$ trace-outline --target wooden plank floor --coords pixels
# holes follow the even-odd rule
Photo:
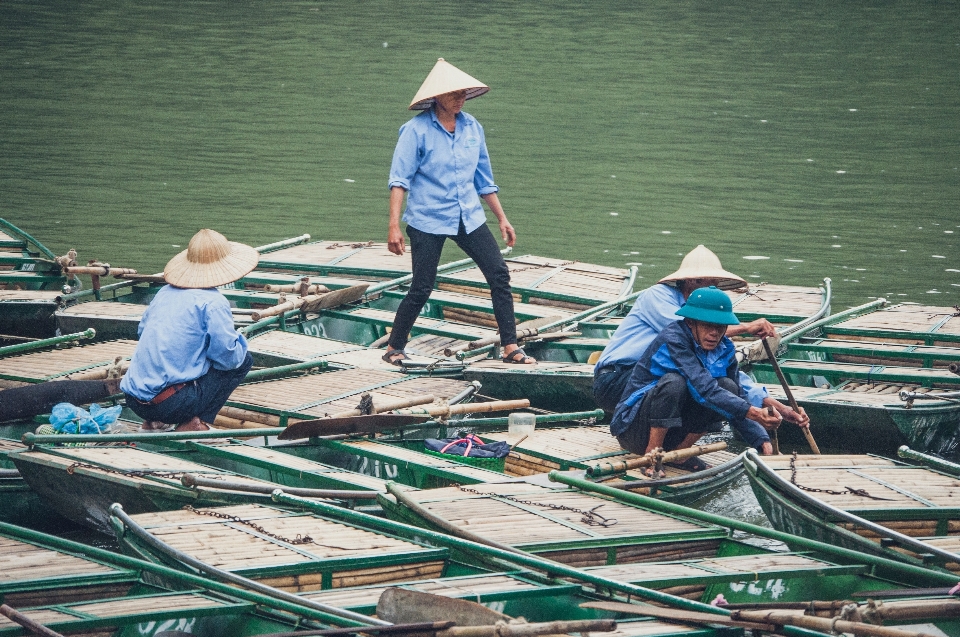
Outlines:
[[[0,303],[8,301],[53,301],[63,293],[57,290],[21,290],[7,289],[5,290],[0,290]]]
[[[21,586],[41,580],[55,580],[59,578],[123,573],[122,570],[87,559],[34,545],[12,538],[0,536],[0,591],[17,586]]]
[[[359,402],[361,393],[370,393],[376,403],[429,394],[434,395],[438,403],[447,400],[469,386],[466,381],[415,376],[403,376],[394,371],[374,369],[351,369],[340,371],[267,381],[240,386],[230,397],[230,403],[242,408],[283,410],[292,411],[317,417],[355,408]]]
[[[39,382],[50,378],[68,376],[72,373],[81,372],[112,365],[117,356],[128,360],[136,346],[136,342],[129,340],[116,340],[75,347],[42,351],[0,358],[0,377],[26,379],[30,382]]]
[[[503,479],[507,477],[502,473],[468,465],[460,462],[373,440],[359,439],[340,441],[336,446],[341,449],[348,450],[356,454],[380,459],[389,463],[402,465],[417,465],[434,469],[446,473],[453,479],[460,477],[474,481],[494,481]]]
[[[870,335],[870,331],[885,332],[901,332],[905,334],[900,342],[923,344],[918,338],[923,335],[940,334],[955,336],[960,334],[960,318],[956,309],[951,307],[910,304],[904,303],[881,309],[871,313],[845,320],[824,328],[826,334],[841,334],[846,339],[864,338],[870,340],[880,340]],[[854,335],[843,333],[848,330],[857,330],[860,334]],[[956,343],[945,342],[943,345],[956,347]]]
[[[77,304],[57,311],[58,315],[65,315],[75,317],[84,317],[109,318],[133,320],[139,320],[147,308],[145,304],[128,303],[115,301],[91,301],[84,303]]]
[[[903,408],[905,404],[899,397],[899,391],[914,391],[931,395],[950,390],[933,389],[920,387],[914,384],[894,383],[867,383],[851,382],[834,389],[795,386],[791,386],[791,391],[797,400],[803,400],[877,407],[890,406],[898,409]],[[770,395],[782,402],[786,400],[785,392],[779,385],[771,384],[767,386]],[[951,404],[947,401],[925,400],[921,404],[929,406],[941,406]]]
[[[478,596],[537,590],[537,585],[517,579],[508,575],[494,574],[479,575],[462,577],[421,580],[403,584],[402,588],[448,597],[469,599],[474,602]],[[342,608],[375,607],[381,595],[388,587],[384,586],[367,587],[325,591],[306,594],[302,597],[321,603]]]
[[[389,252],[386,243],[341,241],[318,241],[286,248],[265,254],[261,258],[261,262],[318,265],[335,265],[344,267],[385,270],[395,270],[398,276],[412,272],[410,252],[408,250],[402,257]]]
[[[374,349],[339,341],[290,332],[275,330],[258,335],[249,340],[250,351],[255,354],[277,357],[293,361],[303,361],[319,359],[340,366],[398,372],[403,371],[400,367],[383,361],[384,349]],[[414,363],[428,364],[440,360],[435,356],[421,356],[408,351],[409,360]]]
[[[819,287],[812,287],[777,285],[762,283],[749,285],[747,292],[733,291],[727,293],[734,302],[734,312],[738,314],[745,313],[763,316],[769,316],[792,317],[798,320],[811,316],[819,310],[822,304],[822,293]]]

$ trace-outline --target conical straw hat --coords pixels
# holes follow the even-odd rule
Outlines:
[[[168,284],[183,288],[206,288],[215,287],[236,281],[254,269],[259,261],[259,253],[252,247],[236,242],[231,242],[218,232],[208,229],[202,229],[191,238],[187,249],[179,253],[168,262],[164,270],[164,277]]]
[[[663,278],[658,282],[674,286],[681,280],[694,279],[718,279],[717,288],[724,290],[731,290],[747,286],[746,281],[740,277],[723,269],[720,261],[716,254],[702,245],[698,245],[695,249],[688,253],[682,261],[679,270]]]
[[[467,91],[466,99],[472,99],[490,91],[488,86],[447,62],[443,58],[439,58],[437,62],[419,89],[409,107],[410,110],[427,110],[434,104],[434,98],[439,95],[455,91],[463,90]]]

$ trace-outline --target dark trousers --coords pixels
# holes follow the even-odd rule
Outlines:
[[[158,421],[170,424],[178,424],[189,421],[196,415],[204,422],[212,424],[217,414],[227,401],[230,395],[240,384],[253,364],[252,355],[248,354],[239,368],[231,370],[218,370],[211,367],[209,371],[157,405],[145,404],[131,396],[126,395],[126,405],[144,420]]]
[[[612,415],[622,397],[625,388],[634,368],[634,363],[624,365],[611,365],[595,371],[595,377],[593,387],[593,394],[596,404],[608,414]]]
[[[494,313],[498,326],[502,345],[516,344],[517,340],[513,301],[510,284],[510,274],[496,241],[486,224],[470,233],[466,233],[462,221],[457,235],[439,235],[422,232],[410,226],[406,227],[410,240],[413,274],[408,293],[398,307],[389,340],[389,348],[403,350],[409,339],[409,334],[417,317],[428,300],[435,282],[443,245],[446,239],[450,238],[476,263],[489,285]]]
[[[644,397],[636,418],[627,430],[617,438],[622,447],[638,455],[645,455],[651,427],[668,428],[663,447],[666,451],[675,449],[688,434],[701,434],[711,431],[719,431],[723,417],[718,413],[698,403],[691,395],[682,376],[675,373],[667,373],[659,381]],[[716,379],[722,388],[732,392],[738,391],[737,383],[726,377]]]

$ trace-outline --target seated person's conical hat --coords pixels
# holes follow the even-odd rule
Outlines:
[[[748,286],[746,281],[740,277],[723,269],[720,261],[716,254],[702,245],[698,245],[695,249],[688,253],[684,258],[679,269],[675,272],[661,279],[659,283],[667,284],[675,287],[680,280],[697,279],[717,279],[717,288],[724,290],[732,290]]]

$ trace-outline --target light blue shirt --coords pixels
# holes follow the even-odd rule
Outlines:
[[[401,127],[390,170],[389,187],[399,186],[409,192],[402,220],[420,231],[433,234],[457,235],[461,219],[467,234],[486,222],[486,218],[479,196],[499,192],[494,182],[483,129],[474,117],[461,111],[456,118],[455,132],[451,133],[442,127],[432,107],[408,121]]]
[[[129,367],[120,385],[122,391],[142,401],[148,401],[168,386],[196,379],[207,373],[211,366],[220,370],[231,370],[240,367],[247,355],[247,342],[244,336],[236,331],[228,300],[217,289],[186,289],[168,285],[161,288],[144,313],[138,328],[139,340]]]
[[[666,284],[658,283],[645,290],[637,299],[631,310],[618,328],[601,354],[595,367],[596,371],[608,365],[635,365],[660,332],[668,325],[679,320],[676,312],[685,302],[682,294],[678,288]],[[739,378],[741,386],[746,392],[750,403],[758,407],[762,406],[763,399],[769,395],[765,387],[757,384],[745,373],[740,372]]]

